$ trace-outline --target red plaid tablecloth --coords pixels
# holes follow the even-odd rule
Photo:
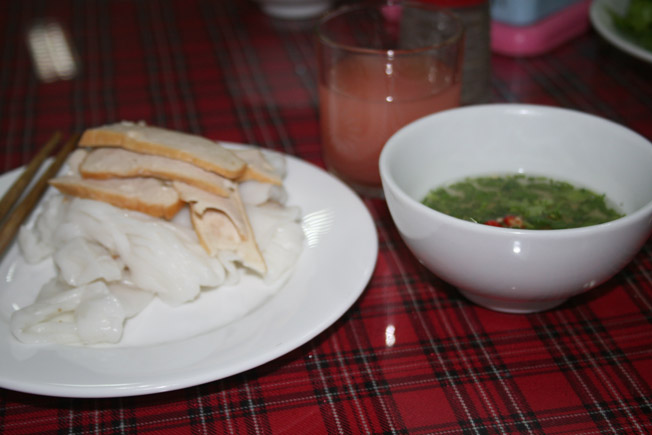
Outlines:
[[[360,299],[342,318],[309,343],[265,365],[231,377],[181,390],[154,395],[109,399],[72,399],[37,396],[0,389],[0,433],[362,433],[375,434],[406,433],[482,434],[489,433],[648,433],[652,431],[652,245],[650,241],[626,268],[606,284],[551,311],[527,315],[500,314],[470,304],[451,287],[424,269],[403,245],[383,200],[365,200],[377,227],[380,250],[375,272]],[[16,0],[0,2],[0,172],[23,165],[54,130],[79,131],[87,127],[125,119],[138,120],[205,135],[210,138],[262,145],[322,165],[318,124],[315,64],[310,23],[277,21],[262,14],[254,3],[221,0],[81,1]],[[545,55],[525,60],[494,56],[492,86],[494,101],[524,102],[573,108],[612,119],[652,139],[652,65],[622,54],[591,31]],[[38,17],[51,17],[65,24],[78,51],[81,69],[75,79],[45,84],[36,79],[25,44],[25,28]]]

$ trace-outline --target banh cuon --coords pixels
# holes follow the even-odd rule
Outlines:
[[[457,218],[477,223],[500,227],[541,230],[566,229],[577,228],[600,224],[614,220],[624,216],[615,207],[611,206],[604,194],[599,194],[587,188],[574,186],[570,183],[541,176],[533,176],[521,174],[501,174],[466,178],[462,180],[430,190],[421,202],[435,210]]]
[[[20,252],[27,265],[24,270],[50,262],[55,275],[43,285],[33,302],[16,308],[11,315],[10,328],[14,336],[23,343],[96,344],[120,343],[127,321],[141,312],[156,298],[168,307],[200,302],[200,296],[237,283],[247,275],[261,284],[240,289],[247,294],[242,310],[251,310],[275,293],[291,273],[302,251],[304,239],[300,207],[290,204],[285,186],[286,164],[284,155],[253,147],[228,147],[203,137],[139,123],[122,122],[86,129],[62,173],[48,182],[55,188],[47,194],[32,220],[21,227],[18,237]]]

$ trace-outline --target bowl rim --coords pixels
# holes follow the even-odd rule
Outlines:
[[[638,132],[604,117],[572,109],[543,105],[516,103],[489,103],[453,108],[427,115],[412,122],[401,128],[390,137],[381,151],[379,162],[379,168],[383,189],[389,190],[400,199],[402,203],[415,208],[418,213],[426,213],[438,218],[451,225],[459,225],[473,231],[508,234],[515,235],[525,235],[535,237],[546,237],[577,236],[598,231],[621,228],[647,216],[652,216],[652,200],[632,212],[612,221],[583,227],[545,230],[497,227],[479,224],[454,217],[429,207],[414,198],[401,189],[389,170],[391,155],[400,142],[401,136],[412,130],[420,128],[434,118],[438,119],[445,116],[454,116],[460,113],[474,111],[484,112],[488,111],[508,113],[512,116],[524,111],[555,112],[577,117],[584,117],[606,123],[611,127],[624,131],[636,138],[642,148],[646,143],[650,148],[646,151],[652,155],[652,142]],[[652,217],[647,218],[652,222]]]

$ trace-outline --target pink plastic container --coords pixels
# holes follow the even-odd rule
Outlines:
[[[493,52],[510,56],[534,56],[542,54],[578,36],[587,30],[590,25],[588,16],[591,0],[584,0],[561,10],[539,21],[527,26],[512,26],[493,20],[491,26],[491,47]]]

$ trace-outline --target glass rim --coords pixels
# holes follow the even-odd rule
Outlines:
[[[344,5],[332,10],[321,16],[315,26],[315,35],[318,42],[331,48],[335,48],[359,54],[385,54],[390,52],[394,55],[411,54],[443,48],[447,46],[451,46],[462,41],[465,30],[463,22],[456,14],[449,10],[438,6],[413,1],[399,2],[394,3],[390,1],[385,3],[363,3]],[[416,48],[407,48],[385,49],[357,46],[345,43],[340,43],[325,35],[323,31],[323,26],[334,18],[350,12],[364,10],[379,10],[386,6],[409,7],[441,13],[448,16],[451,20],[457,24],[457,31],[452,35],[441,42],[435,44],[431,44]]]

